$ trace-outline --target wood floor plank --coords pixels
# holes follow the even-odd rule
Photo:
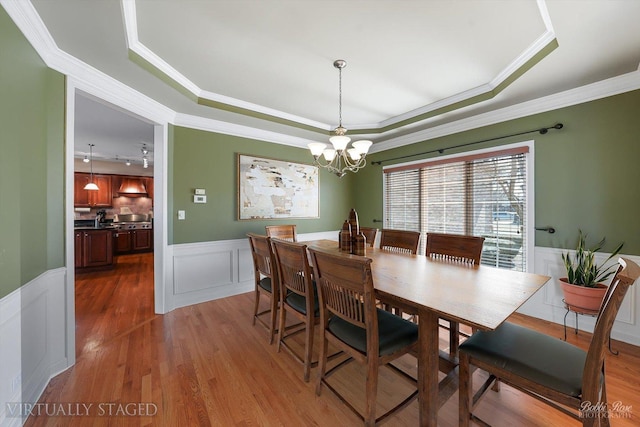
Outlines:
[[[276,345],[269,345],[267,331],[259,325],[252,326],[253,292],[177,309],[165,315],[155,315],[153,311],[153,254],[119,256],[114,271],[78,275],[76,290],[77,362],[75,366],[53,378],[41,397],[41,404],[87,403],[93,405],[91,416],[61,417],[31,416],[24,425],[31,427],[55,426],[360,426],[359,419],[325,388],[320,396],[315,395],[315,368],[309,383],[302,381],[302,366],[286,351],[276,352]],[[478,414],[495,426],[578,426],[578,423],[503,384],[499,393],[489,392],[477,409]],[[607,355],[607,390],[610,400],[631,407],[631,412],[611,420],[613,426],[628,427],[640,425],[640,348],[614,341],[619,356]],[[365,371],[355,363],[331,377],[350,394],[350,399],[356,407],[363,407]],[[382,369],[378,403],[380,412],[406,393],[406,382]],[[514,315],[510,320],[561,338],[563,326],[521,315]],[[457,392],[443,404],[438,417],[439,426],[457,426]],[[391,426],[414,426],[418,424],[418,406],[415,402],[386,423]],[[147,404],[158,410],[150,416],[129,416],[115,411],[126,404]],[[588,346],[589,334],[580,332],[577,336],[570,332],[568,340],[581,347]],[[408,356],[399,362],[409,370],[415,369],[415,359]],[[442,349],[446,348],[447,331],[442,331]],[[292,345],[303,348],[302,337]],[[480,377],[485,374],[478,370],[474,375]]]

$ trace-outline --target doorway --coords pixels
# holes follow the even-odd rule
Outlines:
[[[162,162],[166,138],[166,127],[117,106],[114,100],[107,101],[82,90],[69,82],[67,90],[67,200],[66,204],[67,216],[67,351],[69,366],[73,365],[77,356],[99,344],[101,340],[108,339],[141,322],[146,322],[165,310],[162,283],[164,234],[163,215],[155,211],[164,205],[162,178],[162,168],[155,168],[156,161]],[[115,237],[120,230],[113,228],[119,218],[145,216],[144,220],[152,224],[152,228],[130,233],[146,234],[151,246],[147,248],[138,246],[145,240],[138,237],[130,249],[114,246],[117,241],[111,241],[111,264],[102,269],[79,268],[76,246],[76,225],[78,220],[90,220],[92,224],[99,212],[101,220],[99,228],[104,228]],[[91,176],[102,175],[112,178],[112,201],[105,206],[75,206],[76,172]],[[118,193],[124,176],[140,177],[149,193],[132,197]],[[91,149],[89,162],[82,161]]]

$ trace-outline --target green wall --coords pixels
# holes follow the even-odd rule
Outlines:
[[[321,169],[320,180],[320,219],[264,220],[237,221],[237,153],[311,164],[312,158],[308,150],[304,149],[180,127],[173,127],[169,133],[169,195],[168,199],[169,213],[169,244],[175,244],[244,238],[248,232],[264,233],[264,225],[291,223],[297,224],[298,233],[338,230],[354,204],[351,191],[351,175],[339,178]],[[205,188],[207,197],[207,204],[193,204],[194,188]],[[186,210],[186,220],[177,220],[177,210]]]
[[[617,243],[625,241],[624,254],[640,255],[640,224],[637,219],[640,203],[640,91],[634,91],[602,99],[427,141],[371,155],[369,161],[389,159],[554,125],[563,122],[564,128],[560,130],[550,130],[545,136],[538,133],[475,145],[467,150],[476,149],[535,139],[535,222],[537,226],[554,226],[557,233],[536,232],[535,245],[544,247],[575,248],[579,227],[589,234],[588,245],[606,236],[608,243],[603,250],[612,250]],[[382,219],[383,206],[382,191],[382,166],[370,165],[353,177],[354,188],[367,188],[369,191],[354,191],[355,205],[362,219]],[[412,157],[394,163],[410,161],[438,156],[433,154]],[[465,150],[445,150],[446,155]],[[395,162],[384,162],[385,167]]]
[[[2,8],[0,10],[0,237],[0,299],[49,269],[63,267],[64,261],[64,76],[47,68],[43,62]]]

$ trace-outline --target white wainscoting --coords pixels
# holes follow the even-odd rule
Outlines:
[[[36,402],[51,378],[68,367],[70,362],[66,353],[66,317],[65,268],[59,268],[45,273],[0,300],[0,426],[20,426],[23,419],[7,416],[7,402]],[[253,268],[248,239],[231,240],[169,246],[166,269],[168,281],[166,288],[173,301],[171,309],[247,292],[253,289]],[[535,252],[535,272],[553,277],[545,286],[520,308],[518,312],[562,324],[565,311],[562,302],[562,294],[557,279],[565,274],[561,259],[561,250],[550,248],[536,247]],[[640,284],[635,284],[630,290],[623,303],[613,329],[612,338],[640,346],[640,315],[636,307],[640,291]],[[299,240],[330,239],[336,240],[338,231],[300,234]],[[580,329],[591,331],[594,325],[594,317],[580,316],[579,323]],[[568,333],[573,333],[574,317],[571,313],[568,317]],[[640,256],[627,256],[631,260],[640,263]],[[600,260],[607,255],[601,254]]]
[[[562,262],[561,255],[565,251],[553,248],[535,247],[534,272],[553,277],[550,281],[517,311],[518,312],[557,323],[562,324],[566,311],[562,302],[563,297],[558,278],[567,276]],[[636,302],[640,300],[640,284],[636,283],[629,290],[621,306],[611,334],[612,338],[640,346],[640,320]],[[595,325],[595,318],[590,316],[578,316],[579,329],[592,332]],[[567,333],[574,333],[575,316],[572,312],[567,317]],[[622,256],[640,264],[640,256],[620,255]],[[595,257],[598,262],[602,262],[609,254],[599,254]]]
[[[253,263],[248,238],[240,239],[175,245],[171,246],[168,278],[172,278],[172,283],[167,285],[171,290],[168,296],[168,300],[172,301],[171,308],[172,309],[247,292],[254,290]],[[302,240],[328,239],[337,240],[338,231],[299,234],[297,239]]]
[[[37,401],[50,379],[68,366],[66,351],[66,302],[65,284],[66,268],[49,270],[0,300],[0,426],[21,426],[23,419],[8,412],[9,403],[32,403]]]
[[[175,308],[250,291],[253,289],[252,262],[248,239],[233,240],[179,245],[173,245],[172,269],[174,273],[167,276],[173,278],[172,290]],[[553,277],[548,283],[517,311],[525,314],[562,324],[566,311],[562,302],[562,293],[557,278],[565,276],[561,256],[562,250],[552,248],[536,247],[534,257],[534,272]],[[640,346],[639,312],[636,308],[636,301],[640,301],[640,284],[636,284],[629,291],[621,307],[612,332],[612,338]],[[329,239],[336,240],[337,231],[303,234],[298,236],[298,240]],[[579,316],[579,329],[592,332],[596,319],[589,316]],[[567,317],[567,333],[573,333],[575,322],[575,315],[571,312]],[[640,256],[625,256],[640,264]],[[597,254],[600,261],[606,258],[609,254]]]

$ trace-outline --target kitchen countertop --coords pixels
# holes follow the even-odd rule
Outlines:
[[[116,230],[117,228],[116,226],[110,225],[104,225],[99,227],[91,226],[86,226],[74,227],[74,230]]]

